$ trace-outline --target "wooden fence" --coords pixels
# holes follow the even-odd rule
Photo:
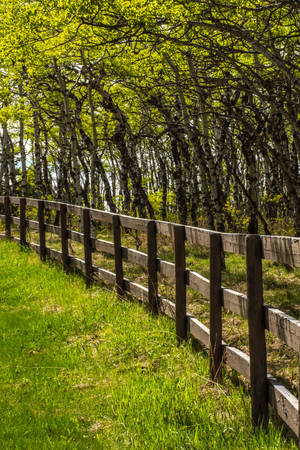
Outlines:
[[[40,254],[42,261],[48,256],[62,262],[65,272],[72,266],[84,273],[87,286],[93,281],[102,280],[116,286],[119,296],[126,292],[149,304],[150,311],[156,315],[160,310],[175,319],[178,342],[184,341],[189,333],[209,350],[210,358],[210,375],[213,380],[220,380],[221,368],[225,363],[248,379],[251,385],[252,424],[266,426],[268,422],[268,402],[272,405],[276,412],[296,435],[299,440],[299,408],[298,399],[267,371],[265,329],[269,331],[299,354],[300,330],[300,322],[277,309],[263,303],[262,258],[300,268],[300,238],[265,236],[211,232],[204,229],[165,222],[130,217],[58,202],[15,197],[0,197],[0,204],[5,213],[0,218],[5,224],[5,233],[0,237],[14,239],[22,245],[28,245]],[[238,349],[228,345],[222,339],[222,307],[248,319],[249,339],[249,356]],[[247,276],[247,296],[229,289],[222,287],[222,251],[246,256]],[[186,268],[185,259],[185,241],[196,246],[202,246],[210,249],[210,279],[205,278],[196,272]],[[210,300],[210,329],[186,311],[186,289],[187,285]],[[148,254],[121,246],[121,227],[147,232]],[[147,268],[148,278],[148,288],[124,278],[123,271],[123,260],[138,264]],[[157,233],[170,237],[174,242],[175,264],[157,258]],[[158,292],[158,272],[175,280],[176,294],[176,303],[161,297]],[[91,221],[108,224],[112,227],[114,242],[109,242],[91,237]],[[115,273],[92,264],[92,251],[98,251],[114,256],[115,266]],[[84,260],[69,255],[68,248],[69,239],[84,244]],[[46,231],[59,235],[61,239],[61,251],[46,247]],[[60,227],[45,223],[45,210],[54,210],[60,212]],[[67,228],[67,214],[79,216],[82,224],[82,233]],[[26,242],[26,229],[39,231],[39,244]],[[26,206],[37,208],[38,221],[26,219]],[[19,226],[20,238],[11,237],[11,224]],[[12,215],[12,205],[19,205],[19,218]]]

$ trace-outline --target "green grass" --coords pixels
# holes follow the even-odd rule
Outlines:
[[[82,277],[75,274],[66,275],[53,263],[42,264],[36,255],[27,250],[21,250],[13,242],[0,242],[0,334],[1,338],[0,405],[0,449],[121,449],[125,448],[166,449],[186,449],[259,448],[270,449],[297,448],[294,438],[275,419],[271,421],[268,433],[253,430],[251,426],[249,393],[237,380],[225,372],[222,386],[208,381],[208,357],[201,352],[195,352],[191,341],[178,347],[176,343],[173,322],[165,316],[152,317],[142,305],[129,299],[121,300],[112,292],[95,286],[86,291]]]

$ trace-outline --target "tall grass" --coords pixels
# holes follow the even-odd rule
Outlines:
[[[82,277],[75,274],[66,275],[53,263],[42,264],[30,250],[20,250],[13,242],[0,242],[0,364],[0,449],[121,449],[125,448],[166,449],[184,449],[261,448],[270,449],[297,448],[294,438],[277,423],[271,422],[268,433],[251,429],[249,393],[226,372],[222,386],[208,381],[208,359],[204,353],[194,351],[192,341],[177,347],[173,322],[164,316],[152,317],[143,306],[129,299],[121,300],[113,292],[94,286],[86,291]]]

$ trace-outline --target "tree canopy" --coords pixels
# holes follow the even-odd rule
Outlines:
[[[273,233],[279,231],[300,236],[299,164],[300,151],[299,70],[299,1],[269,0],[236,1],[154,0],[103,1],[85,0],[7,1],[1,2],[0,79],[0,100],[1,148],[0,152],[1,194],[29,195],[50,198],[142,216],[169,218],[174,217],[183,223],[189,222],[221,231],[225,230]]]

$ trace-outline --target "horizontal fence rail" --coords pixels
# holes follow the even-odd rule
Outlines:
[[[268,421],[268,402],[295,434],[299,439],[299,410],[298,399],[285,388],[283,384],[267,373],[265,342],[266,329],[299,354],[300,330],[300,321],[277,309],[263,303],[261,258],[300,268],[300,239],[291,237],[271,236],[248,236],[244,234],[219,233],[199,228],[158,221],[136,218],[54,201],[15,197],[0,197],[0,201],[4,214],[0,214],[0,219],[5,225],[5,234],[0,235],[2,239],[8,238],[28,246],[40,254],[42,261],[46,256],[61,262],[66,273],[72,267],[84,273],[87,286],[93,281],[103,281],[116,286],[117,292],[121,297],[126,292],[148,304],[151,312],[156,315],[159,310],[175,320],[178,342],[185,340],[188,332],[210,352],[210,378],[221,380],[222,366],[225,363],[251,381],[251,399],[253,424],[266,426]],[[248,295],[223,287],[221,282],[222,262],[222,251],[246,256]],[[249,328],[249,356],[240,350],[226,344],[222,339],[222,307],[248,320]],[[210,249],[210,280],[185,266],[185,242]],[[186,311],[186,289],[187,285],[210,301],[210,329]],[[148,253],[144,253],[121,245],[121,227],[146,232]],[[123,277],[123,260],[145,267],[148,274],[148,288]],[[157,234],[162,234],[174,241],[175,263],[157,258]],[[176,299],[175,303],[159,295],[157,273],[174,279],[176,287]],[[111,225],[114,238],[113,242],[97,239],[91,236],[92,221]],[[114,257],[115,263],[115,273],[92,264],[92,255],[95,250]],[[71,239],[84,245],[84,260],[68,254],[68,243]],[[52,233],[61,237],[61,251],[46,247],[45,233]],[[79,216],[82,225],[80,232],[67,228],[67,214]],[[46,211],[56,211],[60,216],[60,226],[45,223]],[[39,244],[26,241],[26,230],[33,230],[39,233]],[[25,218],[27,207],[37,209],[38,221]],[[20,228],[20,238],[12,237],[11,228],[12,224]],[[12,215],[12,205],[19,205],[19,218]]]

